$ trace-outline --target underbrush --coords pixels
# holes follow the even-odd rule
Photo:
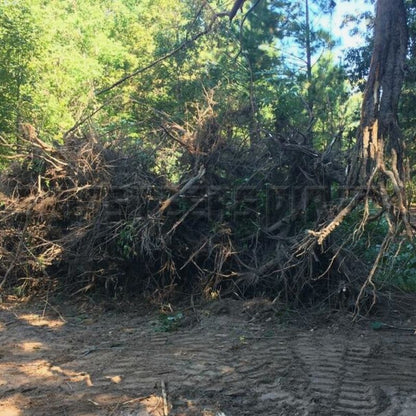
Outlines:
[[[391,286],[396,287],[406,292],[416,292],[416,248],[411,242],[405,241],[401,241],[392,245],[385,256],[384,263],[377,276],[377,281],[381,287],[386,286]]]
[[[406,292],[416,292],[416,248],[413,242],[409,241],[407,237],[399,235],[390,243],[382,258],[374,278],[374,282],[378,289],[396,288]],[[350,240],[350,249],[358,259],[362,261],[368,271],[369,271],[375,260],[381,248],[382,243],[388,231],[388,225],[384,216],[374,217],[375,219],[367,223],[362,230],[359,225],[362,223],[363,214],[363,210],[357,210],[343,223],[337,234],[341,236],[349,236]],[[370,210],[371,215],[377,214],[377,208],[373,206]]]

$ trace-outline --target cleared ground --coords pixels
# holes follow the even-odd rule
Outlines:
[[[159,415],[223,415],[229,416],[252,415],[360,415],[416,416],[416,337],[412,331],[398,328],[416,328],[416,317],[410,309],[406,314],[390,308],[388,319],[393,328],[376,331],[371,328],[371,320],[363,319],[353,326],[347,317],[323,315],[316,319],[280,311],[275,306],[260,300],[247,302],[224,300],[195,308],[179,308],[170,313],[170,319],[161,319],[156,311],[110,309],[102,306],[63,305],[40,303],[27,305],[8,302],[0,303],[0,415],[72,415],[76,416],[97,415]]]

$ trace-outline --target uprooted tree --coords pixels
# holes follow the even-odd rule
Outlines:
[[[2,199],[0,226],[0,290],[11,284],[22,289],[63,285],[74,293],[102,287],[112,294],[136,292],[159,300],[174,293],[179,286],[195,293],[249,295],[268,294],[287,302],[313,302],[328,299],[332,305],[340,306],[340,289],[355,287],[353,299],[362,297],[367,286],[372,284],[375,271],[390,241],[404,229],[410,238],[412,231],[407,207],[406,188],[407,173],[403,142],[398,122],[397,111],[404,71],[407,46],[406,18],[403,0],[379,0],[377,4],[373,55],[361,113],[361,121],[355,148],[350,156],[349,173],[345,175],[344,156],[331,145],[323,151],[315,150],[300,130],[265,132],[251,121],[249,137],[239,136],[238,121],[244,111],[231,108],[219,115],[216,109],[216,89],[205,90],[205,104],[196,106],[193,117],[181,125],[162,114],[154,133],[160,142],[174,143],[180,177],[176,183],[157,173],[153,164],[154,151],[121,139],[114,143],[103,143],[93,129],[79,129],[89,119],[84,119],[66,135],[64,144],[52,146],[42,141],[30,125],[22,124],[18,147],[4,141],[16,161],[1,178]],[[367,268],[347,246],[366,224],[384,215],[390,227],[373,265]],[[232,20],[245,1],[235,1],[231,12],[211,14],[206,28],[192,37],[192,42],[208,34],[222,17],[227,16]],[[189,46],[187,41],[164,57],[122,79],[99,93],[105,93]],[[362,218],[355,230],[344,236],[339,231],[348,216],[362,206]],[[377,212],[369,213],[372,202]],[[339,190],[337,198],[333,196],[335,187]]]
[[[356,145],[352,156],[346,183],[349,192],[352,196],[349,202],[330,223],[318,231],[312,231],[311,234],[321,246],[325,240],[359,204],[364,204],[364,214],[360,226],[361,230],[370,219],[369,204],[370,200],[375,202],[379,212],[373,215],[373,219],[384,215],[389,226],[389,230],[382,244],[378,255],[365,283],[360,290],[360,296],[368,284],[375,288],[373,279],[375,271],[391,240],[404,229],[408,237],[412,238],[413,233],[410,221],[406,191],[406,184],[408,180],[408,168],[406,163],[404,142],[398,121],[398,105],[405,72],[408,36],[407,31],[405,6],[402,0],[381,0],[377,1],[374,35],[374,45],[369,74],[363,100],[360,125]]]

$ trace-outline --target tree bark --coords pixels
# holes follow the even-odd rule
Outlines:
[[[405,187],[407,172],[404,153],[405,149],[402,135],[398,121],[398,105],[403,81],[408,39],[405,4],[403,0],[377,0],[374,34],[374,46],[368,79],[363,101],[361,113],[361,119],[355,151],[349,176],[347,180],[349,187],[365,187],[367,191],[367,196],[371,196],[386,212],[389,216],[392,224],[404,223],[408,236],[412,234],[407,207]]]
[[[355,155],[348,180],[350,186],[370,186],[375,180],[379,171],[385,179],[389,179],[402,190],[405,179],[404,146],[397,116],[399,98],[403,81],[408,38],[407,31],[405,6],[403,0],[378,0],[376,8],[376,15],[374,33],[374,46],[368,79],[361,111],[361,119]]]

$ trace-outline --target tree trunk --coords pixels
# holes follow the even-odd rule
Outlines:
[[[406,169],[404,161],[404,146],[397,116],[399,98],[404,76],[404,70],[407,48],[407,36],[406,13],[403,0],[378,0],[376,8],[376,14],[374,34],[374,46],[367,85],[364,96],[361,115],[361,120],[356,147],[348,182],[350,187],[357,186],[368,187],[378,202],[392,214],[401,216],[406,213],[405,181],[406,177]],[[392,186],[393,192],[391,196],[387,195],[388,183]]]
[[[309,0],[305,0],[305,37],[305,41],[307,73],[307,110],[309,114],[309,122],[308,127],[306,132],[307,144],[311,145],[313,141],[314,112],[314,107],[312,85],[312,62],[311,39],[310,10],[309,5]]]

